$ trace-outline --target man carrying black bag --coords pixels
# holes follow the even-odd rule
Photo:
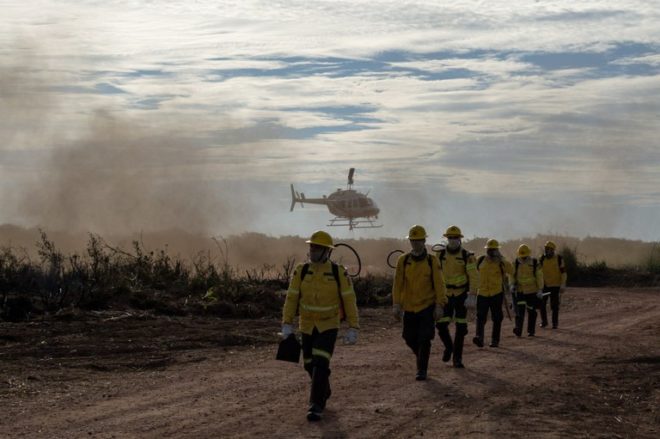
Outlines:
[[[309,261],[296,267],[289,285],[283,310],[282,329],[282,336],[286,341],[294,332],[293,321],[297,312],[300,316],[300,330],[302,334],[302,347],[304,367],[311,379],[310,404],[307,414],[308,421],[318,421],[331,394],[329,380],[330,370],[329,366],[341,321],[345,315],[350,325],[345,337],[345,343],[356,344],[359,326],[355,292],[344,268],[328,259],[334,246],[331,236],[323,231],[316,231],[307,242],[309,246]]]

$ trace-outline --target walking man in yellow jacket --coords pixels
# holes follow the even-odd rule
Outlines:
[[[508,290],[508,278],[512,273],[512,265],[500,254],[498,241],[494,239],[488,239],[486,246],[486,255],[480,256],[477,262],[477,268],[479,272],[479,287],[477,301],[476,335],[473,339],[473,343],[479,347],[484,347],[484,335],[485,325],[489,309],[493,323],[490,347],[498,347],[501,333],[501,325],[503,318],[502,306],[504,299],[504,292]]]
[[[546,327],[548,323],[546,307],[549,295],[551,304],[552,316],[552,329],[558,328],[558,318],[560,303],[560,297],[566,287],[567,277],[566,269],[562,256],[556,253],[556,244],[551,241],[546,241],[544,249],[544,253],[539,259],[543,271],[544,281],[544,296],[542,301],[539,305],[541,316],[541,327]]]
[[[537,259],[531,257],[531,251],[528,245],[523,244],[518,247],[517,257],[514,263],[514,271],[512,284],[511,286],[514,297],[514,303],[516,315],[515,327],[513,331],[516,336],[520,337],[522,333],[525,315],[525,310],[527,310],[528,316],[528,323],[527,328],[528,336],[534,336],[537,314],[536,309],[543,293],[543,272]]]
[[[329,380],[330,370],[329,365],[334,349],[343,312],[350,325],[345,337],[345,343],[356,344],[359,326],[355,292],[351,282],[347,275],[345,268],[331,261],[329,257],[334,246],[331,236],[323,231],[317,231],[305,242],[309,244],[309,261],[296,266],[289,285],[283,310],[282,335],[284,339],[294,333],[294,316],[299,313],[299,323],[302,334],[302,346],[304,367],[311,379],[311,386],[307,419],[311,421],[319,421],[331,392]]]
[[[461,239],[463,235],[459,227],[453,225],[447,228],[443,236],[448,239],[447,247],[436,253],[445,282],[445,286],[447,291],[448,301],[443,310],[443,315],[436,323],[438,334],[445,347],[442,359],[443,362],[448,362],[453,357],[453,366],[457,368],[463,368],[462,357],[464,338],[468,333],[467,320],[467,305],[476,306],[476,290],[478,286],[478,273],[476,267],[476,259],[472,253],[462,247]],[[457,324],[453,343],[449,330],[449,326],[452,320]]]
[[[410,241],[411,251],[400,256],[397,263],[392,292],[393,302],[393,313],[396,319],[400,321],[403,310],[403,331],[402,335],[407,345],[415,354],[417,366],[416,381],[426,380],[432,340],[435,334],[434,322],[442,316],[442,309],[447,302],[444,280],[439,265],[437,257],[428,253],[425,245],[427,236],[425,229],[419,225],[413,225],[407,237]]]

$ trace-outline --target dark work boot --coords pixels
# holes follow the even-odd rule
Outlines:
[[[323,409],[319,406],[316,404],[311,404],[307,412],[306,416],[308,421],[320,421],[321,419]]]
[[[329,373],[328,369],[321,367],[314,367],[313,371],[311,391],[310,392],[310,410],[314,406],[319,415],[325,407],[327,396],[328,398],[329,386],[328,377]],[[308,414],[308,420],[309,418],[309,412]]]
[[[416,380],[420,381],[426,379],[431,346],[429,342],[424,343],[420,343],[420,346],[417,357],[417,369]]]
[[[498,347],[499,345],[501,329],[501,321],[499,322],[493,322],[491,341],[490,347]]]
[[[472,340],[475,345],[481,348],[485,345],[484,344],[483,339],[477,336],[474,336]]]
[[[451,358],[453,350],[453,343],[449,331],[448,327],[448,323],[437,324],[438,334],[445,347],[442,358],[442,362],[448,362]]]
[[[513,333],[518,337],[520,337],[522,333],[521,329],[517,327],[516,326],[513,330]]]
[[[454,368],[464,368],[462,361],[462,356],[464,341],[464,336],[457,333],[454,340],[453,364]]]
[[[451,355],[454,350],[454,345],[451,340],[451,336],[449,333],[449,323],[443,323],[438,325],[438,334],[440,337],[440,339],[445,346],[445,350],[442,354],[442,359],[445,363],[451,359]]]

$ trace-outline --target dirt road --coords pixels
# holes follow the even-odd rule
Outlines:
[[[440,340],[434,341],[428,381],[414,381],[414,359],[400,338],[400,328],[385,309],[362,309],[362,330],[358,346],[338,346],[332,364],[333,394],[322,422],[311,424],[304,419],[309,382],[301,367],[273,360],[275,343],[233,348],[210,347],[206,341],[217,337],[221,328],[199,322],[189,339],[199,344],[177,345],[169,337],[185,326],[180,322],[151,322],[152,333],[134,335],[138,348],[85,356],[83,345],[90,349],[90,335],[60,333],[58,341],[68,336],[67,355],[26,350],[17,326],[3,326],[5,343],[0,356],[0,438],[134,438],[317,437],[321,438],[480,437],[609,437],[660,438],[660,290],[571,289],[565,296],[559,330],[539,329],[536,337],[514,338],[511,323],[505,320],[501,347],[480,349],[469,343],[464,354],[465,370],[453,369],[440,361]],[[240,322],[248,333],[266,333],[274,342],[277,321]],[[93,339],[102,342],[112,327]],[[132,335],[118,332],[109,341]],[[468,341],[474,333],[474,323],[470,323]]]

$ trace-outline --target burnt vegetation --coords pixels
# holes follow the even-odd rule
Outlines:
[[[301,256],[268,256],[274,262],[258,265],[230,264],[230,252],[235,247],[223,239],[213,239],[214,249],[207,249],[189,257],[176,256],[166,247],[151,251],[139,240],[133,240],[130,246],[118,247],[110,245],[101,236],[90,234],[83,252],[66,252],[59,249],[44,231],[40,231],[35,250],[16,247],[0,247],[0,319],[8,321],[22,321],[50,316],[65,316],[73,311],[118,310],[132,309],[170,316],[203,315],[232,318],[273,318],[279,315],[290,275]],[[560,252],[568,269],[569,286],[655,286],[660,284],[660,246],[653,244],[650,253],[639,264],[612,268],[604,261],[582,262],[577,247],[564,244]],[[400,247],[406,243],[384,239],[351,242],[358,249],[364,248],[370,262],[360,277],[353,279],[359,306],[377,306],[390,304],[391,272],[376,265],[376,255],[387,254],[387,248]],[[247,244],[256,254],[260,235],[247,234]],[[482,248],[478,238],[466,243],[467,247]],[[276,242],[277,238],[261,237],[269,243]],[[280,238],[290,242],[292,237]]]

